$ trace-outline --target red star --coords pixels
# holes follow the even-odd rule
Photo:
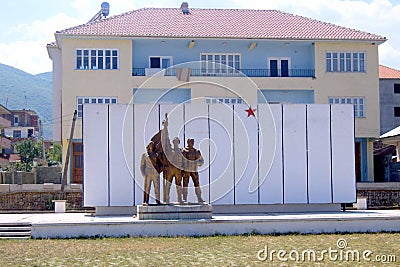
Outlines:
[[[255,117],[255,113],[256,109],[252,109],[250,105],[249,109],[245,110],[247,113],[247,115],[248,117],[253,116]]]

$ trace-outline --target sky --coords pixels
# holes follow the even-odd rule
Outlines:
[[[0,63],[12,66],[32,74],[35,74],[52,71],[52,63],[47,53],[46,44],[55,41],[54,32],[86,23],[99,11],[102,0],[2,0],[3,9],[0,19]],[[379,46],[380,64],[400,70],[400,0],[271,0],[184,0],[189,3],[189,8],[277,9],[286,12],[311,18],[330,23],[376,34],[386,37],[388,41]],[[110,7],[110,16],[116,15],[143,7],[174,7],[179,8],[183,0],[108,0]]]

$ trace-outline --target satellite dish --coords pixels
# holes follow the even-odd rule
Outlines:
[[[105,17],[107,17],[109,14],[109,10],[110,6],[108,2],[103,2],[101,5],[101,14]]]

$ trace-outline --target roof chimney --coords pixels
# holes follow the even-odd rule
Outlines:
[[[181,6],[180,8],[183,14],[186,15],[190,14],[189,7],[187,2],[182,2]]]

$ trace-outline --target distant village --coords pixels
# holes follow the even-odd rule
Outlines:
[[[17,181],[13,175],[7,175],[7,173],[11,173],[15,171],[22,171],[31,172],[34,167],[40,166],[57,165],[61,163],[61,153],[55,158],[51,153],[55,151],[51,140],[44,140],[41,125],[41,120],[35,111],[30,109],[12,110],[0,105],[0,128],[1,132],[0,139],[0,147],[1,151],[0,158],[0,180],[2,184],[13,183],[31,183],[38,182],[33,179],[21,180]]]

